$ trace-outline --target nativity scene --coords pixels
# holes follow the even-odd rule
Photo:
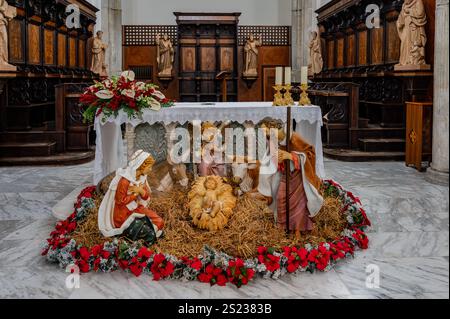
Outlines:
[[[240,271],[276,278],[284,274],[315,269],[323,271],[331,268],[336,261],[349,257],[358,248],[367,249],[367,237],[364,231],[371,224],[359,200],[335,181],[320,178],[323,160],[316,155],[315,146],[306,141],[299,131],[293,131],[289,122],[299,118],[307,109],[318,110],[315,106],[298,107],[287,113],[285,108],[264,104],[254,107],[264,111],[259,121],[245,121],[245,135],[237,120],[241,115],[232,113],[247,111],[242,107],[225,107],[221,112],[229,112],[230,121],[198,121],[190,127],[182,127],[180,119],[184,110],[189,117],[195,109],[205,106],[184,105],[168,101],[156,87],[137,81],[134,71],[125,71],[118,78],[99,82],[86,90],[81,99],[86,105],[85,117],[92,118],[100,125],[121,114],[133,101],[137,107],[131,117],[122,117],[126,121],[132,119],[139,122],[147,117],[169,112],[179,120],[177,126],[169,114],[164,121],[164,134],[160,137],[168,152],[166,156],[156,159],[157,149],[131,150],[125,166],[99,179],[96,186],[84,190],[77,200],[78,214],[70,215],[62,225],[76,225],[74,230],[61,229],[53,233],[44,252],[47,260],[59,263],[63,268],[71,259],[64,260],[63,254],[69,248],[76,257],[79,247],[99,247],[140,252],[146,256],[158,252],[169,270],[156,278],[184,278],[183,272],[174,275],[186,267],[184,260],[198,260],[203,264],[223,256],[227,262],[220,267],[228,267],[235,260],[242,260],[246,266],[240,266]],[[323,258],[289,265],[289,256],[283,255],[287,248],[312,246],[310,254],[317,251]],[[107,272],[122,268],[140,276],[143,266],[132,266],[132,256],[124,255],[111,264]],[[115,96],[127,96],[127,104],[119,105],[123,109],[99,113],[100,108],[109,109]],[[240,287],[254,277],[241,275],[230,276],[223,284],[229,281]],[[266,258],[278,258],[280,263],[274,269],[266,262]],[[228,153],[240,144],[244,144],[243,155]],[[205,279],[201,269],[197,269],[198,280],[213,284],[212,279]],[[152,100],[158,100],[162,103],[160,111],[151,108]],[[110,149],[117,141],[104,139],[102,143]],[[198,145],[199,148],[178,149],[177,145]],[[128,148],[138,141],[128,135]],[[96,270],[90,266],[85,266],[86,271]],[[252,149],[259,151],[252,156]],[[104,133],[99,126],[98,133]]]
[[[0,195],[7,204],[0,204],[0,262],[12,269],[20,259],[35,268],[20,270],[36,281],[35,272],[43,279],[36,287],[49,285],[48,290],[34,294],[67,294],[72,298],[98,296],[123,298],[221,296],[257,298],[369,297],[384,298],[437,296],[448,287],[448,254],[440,248],[448,243],[448,199],[448,137],[448,46],[437,39],[449,25],[441,9],[449,4],[424,0],[378,1],[374,10],[371,1],[250,0],[244,5],[214,1],[182,1],[190,10],[179,11],[179,0],[154,1],[54,0],[50,1],[0,1]],[[382,264],[383,287],[374,277]],[[411,296],[411,279],[422,276],[428,279],[416,282]],[[61,275],[67,290],[54,288]],[[433,277],[426,274],[424,262],[433,270]],[[13,252],[18,244],[27,256]],[[80,279],[81,289],[70,284]],[[410,256],[419,250],[425,257]],[[4,287],[15,286],[9,278]]]

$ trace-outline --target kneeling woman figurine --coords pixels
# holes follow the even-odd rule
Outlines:
[[[155,162],[153,158],[150,154],[140,150],[133,155],[129,163],[127,168],[117,170],[116,176],[111,183],[99,209],[98,220],[99,229],[105,237],[111,237],[122,235],[129,237],[134,240],[144,239],[149,244],[153,244],[154,241],[161,236],[164,222],[159,215],[147,207],[150,199],[151,191],[147,179],[148,174],[150,173]]]

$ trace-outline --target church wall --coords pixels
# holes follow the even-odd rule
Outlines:
[[[221,0],[197,0],[193,1],[179,0],[168,0],[164,1],[154,0],[127,0],[122,2],[122,16],[124,25],[146,25],[150,24],[159,25],[169,25],[174,23],[174,17],[173,12],[241,12],[242,14],[240,21],[241,25],[291,25],[291,0],[229,0],[225,1]]]

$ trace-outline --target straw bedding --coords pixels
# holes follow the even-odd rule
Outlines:
[[[149,206],[165,220],[165,237],[158,242],[152,249],[179,257],[183,256],[194,257],[202,253],[203,247],[207,245],[232,256],[243,258],[250,258],[255,257],[259,246],[273,247],[278,249],[285,246],[302,245],[307,243],[314,244],[332,240],[338,237],[347,224],[345,218],[341,213],[342,205],[339,199],[331,197],[325,198],[325,204],[320,213],[315,219],[315,228],[310,234],[304,235],[298,240],[291,236],[287,237],[284,231],[275,225],[273,214],[265,204],[250,197],[244,196],[239,199],[237,206],[227,226],[220,231],[212,232],[201,230],[194,226],[189,215],[187,194],[186,190],[175,189],[170,193],[153,197]],[[96,199],[96,208],[91,211],[83,222],[79,224],[73,236],[77,243],[89,247],[105,243],[105,238],[99,233],[97,223],[97,209],[100,205],[101,197]]]

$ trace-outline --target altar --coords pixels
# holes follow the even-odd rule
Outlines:
[[[128,157],[137,149],[152,149],[165,155],[165,126],[176,123],[182,125],[193,121],[210,122],[229,121],[240,124],[249,123],[256,125],[265,118],[281,120],[286,124],[287,116],[287,107],[274,107],[271,102],[242,102],[240,103],[177,103],[172,107],[154,111],[149,109],[144,111],[142,117],[130,119],[126,113],[121,110],[116,118],[107,118],[97,117],[95,121],[96,141],[96,154],[94,172],[94,183],[96,184],[103,178],[117,169],[126,165]],[[293,128],[307,141],[316,148],[316,169],[318,177],[325,178],[321,132],[323,122],[320,106],[292,106],[292,114]],[[121,125],[126,124],[125,140],[123,139]]]

